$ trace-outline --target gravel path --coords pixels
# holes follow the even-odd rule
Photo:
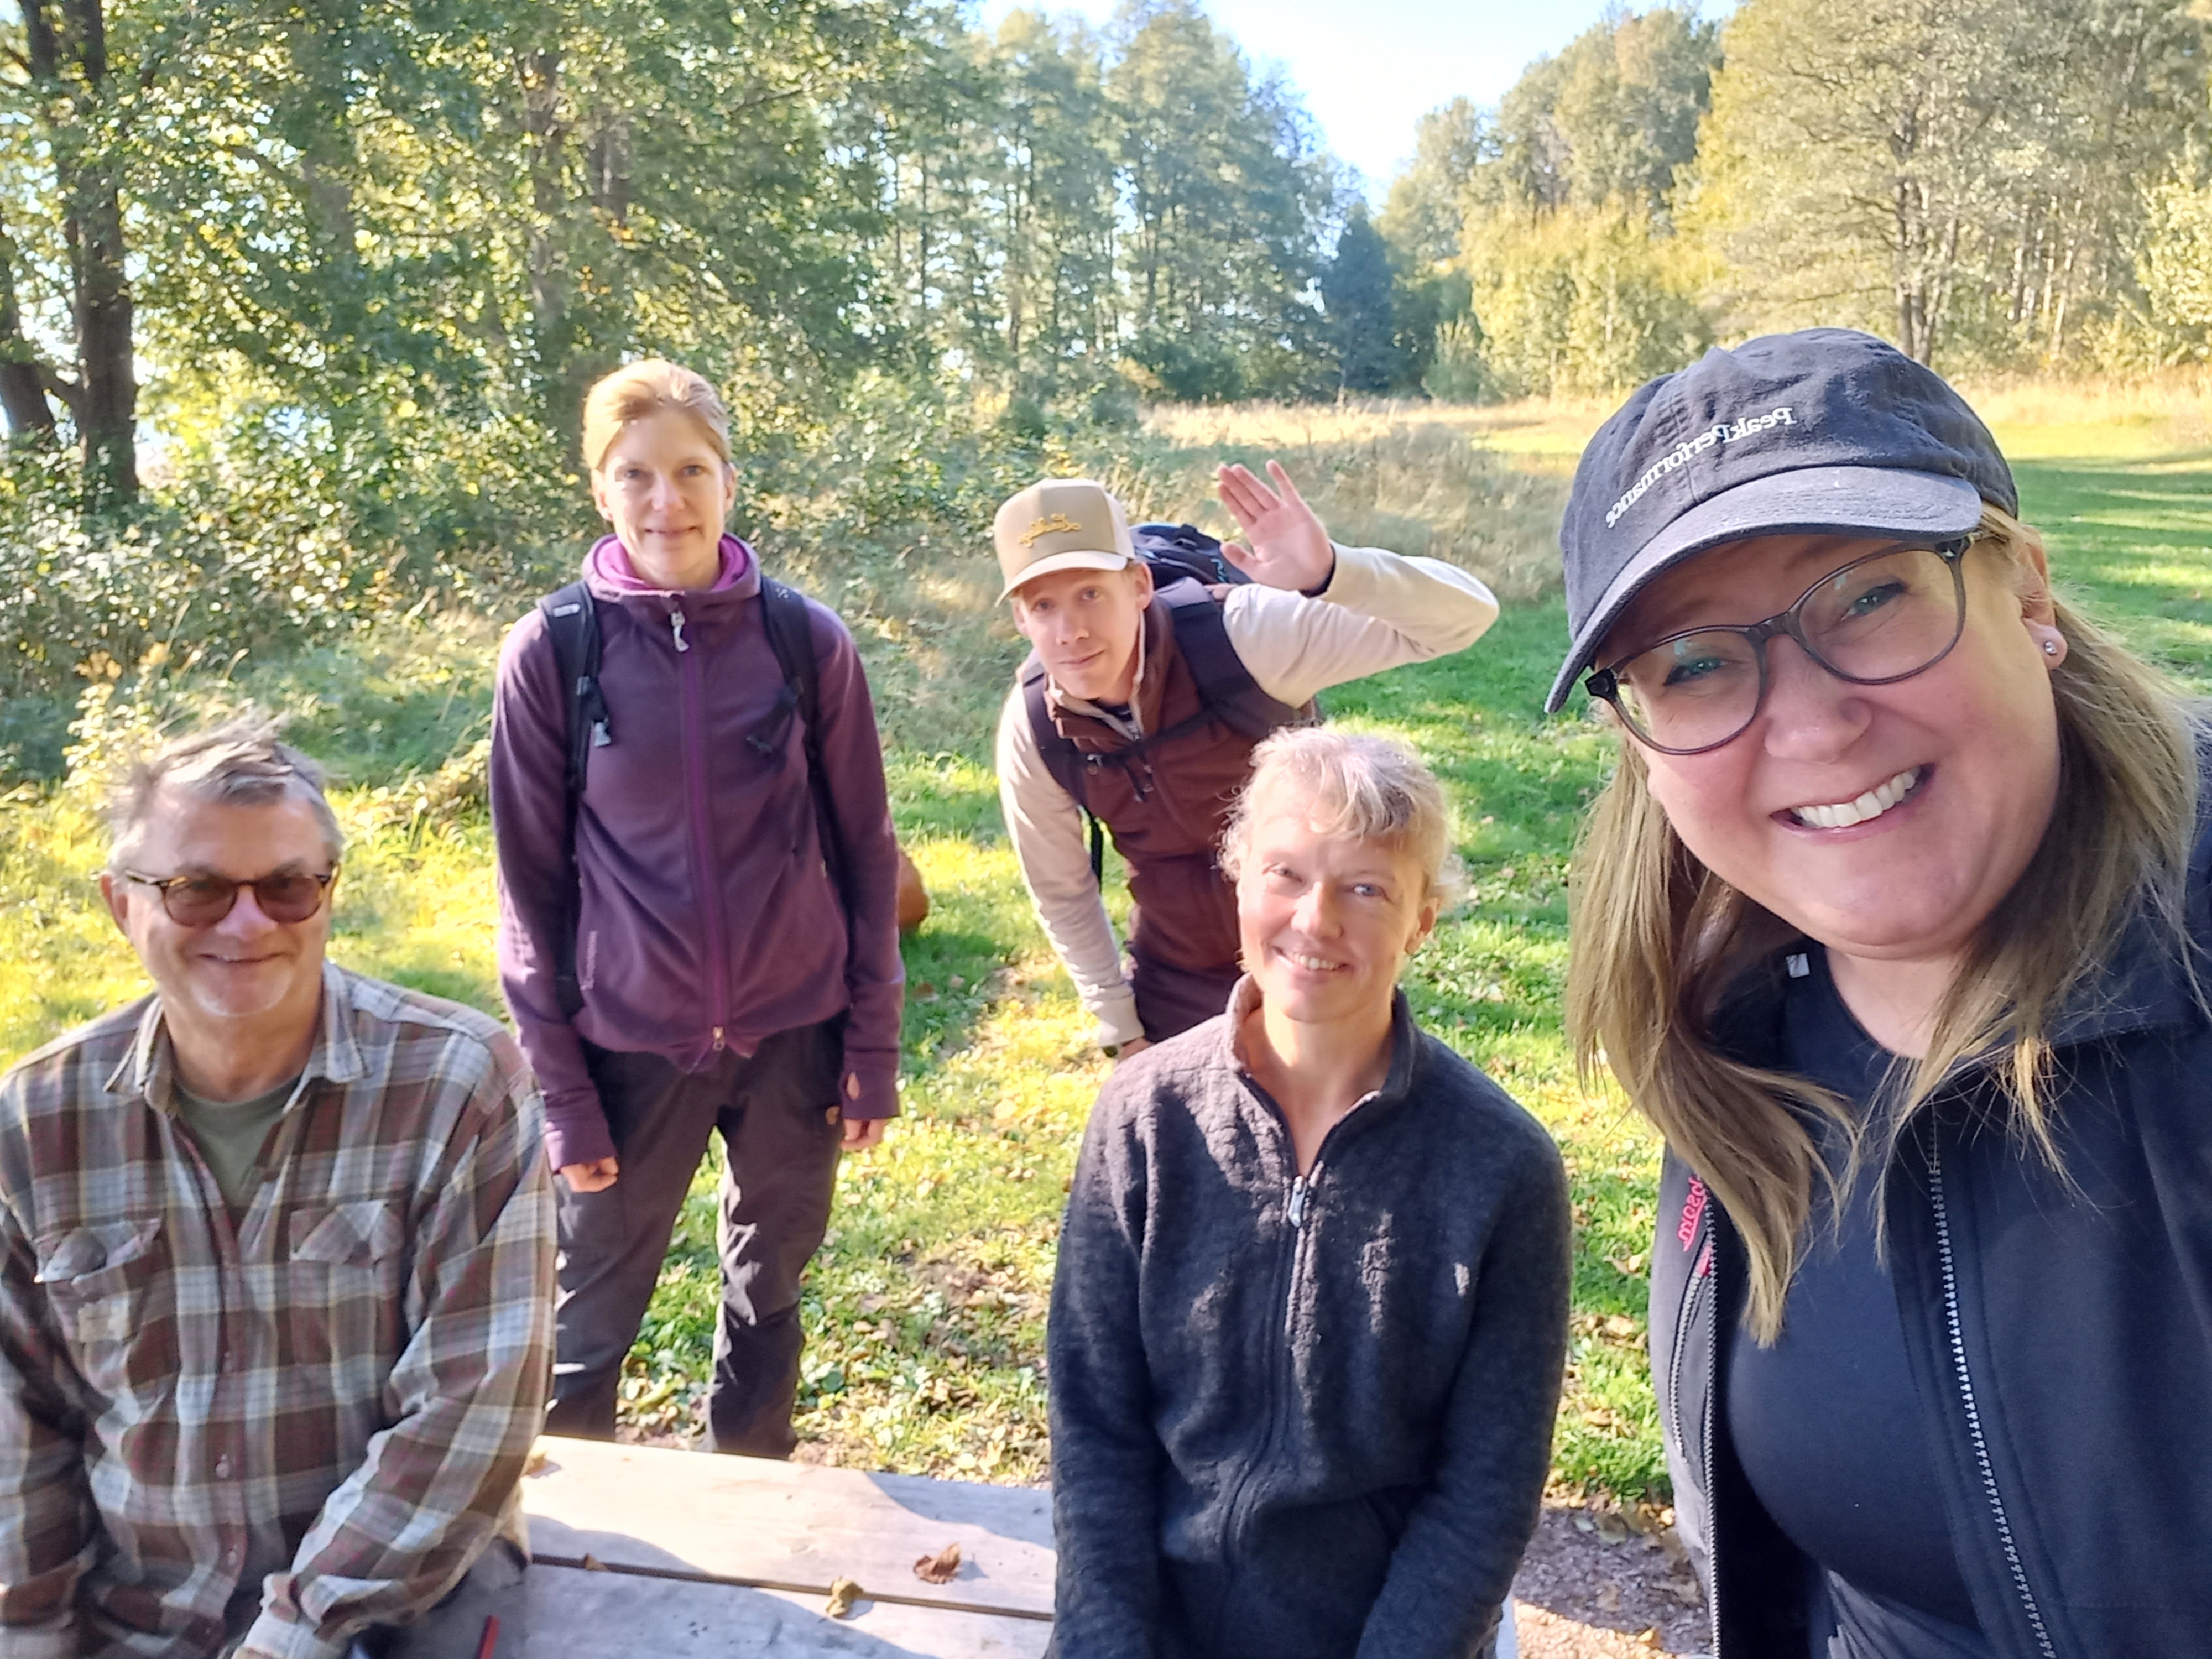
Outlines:
[[[1704,1655],[1709,1640],[1702,1595],[1672,1528],[1659,1526],[1664,1518],[1547,1504],[1515,1586],[1517,1627],[1523,1659],[1647,1659],[1651,1654]]]

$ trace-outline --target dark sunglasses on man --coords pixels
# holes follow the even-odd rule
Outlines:
[[[306,922],[319,911],[337,872],[335,866],[325,872],[283,872],[243,882],[210,874],[192,874],[159,878],[126,870],[117,872],[125,880],[155,889],[168,919],[182,927],[209,927],[224,921],[234,908],[240,889],[250,887],[263,915],[279,926]]]

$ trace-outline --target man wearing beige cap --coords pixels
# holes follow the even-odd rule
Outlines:
[[[1221,553],[1249,581],[1231,586],[1155,577],[1113,495],[1088,479],[1045,480],[1012,496],[997,513],[994,538],[1015,623],[1034,649],[1002,711],[995,749],[1004,817],[1039,918],[1112,1055],[1175,1035],[1222,1011],[1238,974],[1235,893],[1214,862],[1224,820],[1249,769],[1251,750],[1270,728],[1297,720],[1322,689],[1465,648],[1495,620],[1497,602],[1480,580],[1442,562],[1334,545],[1282,467],[1269,462],[1273,488],[1241,465],[1219,469],[1217,493],[1243,532]],[[1085,811],[1105,825],[1127,865],[1133,908],[1126,971],[1083,830]]]

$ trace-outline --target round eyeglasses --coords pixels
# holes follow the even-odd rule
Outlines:
[[[1669,635],[1589,674],[1583,684],[1590,696],[1608,704],[1633,737],[1659,752],[1687,756],[1718,748],[1747,730],[1763,706],[1771,683],[1767,642],[1786,635],[1826,672],[1850,683],[1871,685],[1894,683],[1926,671],[1949,653],[1963,633],[1966,605],[1962,560],[1972,537],[1936,545],[1893,547],[1856,560],[1824,576],[1783,612],[1749,626],[1704,628]]]
[[[322,872],[282,872],[244,882],[208,874],[181,875],[163,878],[127,871],[119,872],[124,879],[155,889],[167,918],[182,927],[210,927],[224,920],[234,909],[240,890],[250,886],[262,915],[278,925],[293,925],[307,921],[320,909],[337,870]]]

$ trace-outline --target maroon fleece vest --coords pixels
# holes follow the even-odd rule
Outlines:
[[[1098,766],[1085,775],[1086,805],[1109,830],[1126,862],[1135,910],[1129,935],[1133,956],[1194,973],[1234,972],[1239,941],[1233,887],[1219,869],[1215,854],[1234,800],[1249,776],[1255,740],[1216,718],[1167,743],[1142,750],[1125,765]],[[1159,732],[1195,717],[1202,708],[1199,686],[1175,641],[1171,609],[1155,598],[1143,616],[1145,673],[1136,697],[1142,731]],[[1055,702],[1048,704],[1056,729],[1086,754],[1109,754],[1128,747],[1127,740],[1103,720],[1066,710]]]

